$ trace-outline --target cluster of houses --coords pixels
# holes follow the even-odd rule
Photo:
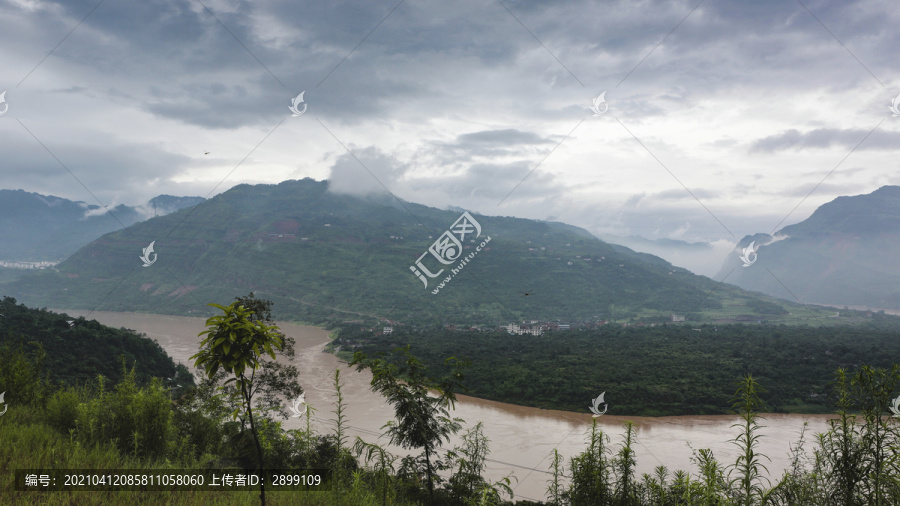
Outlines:
[[[600,320],[571,325],[566,323],[532,320],[524,320],[520,323],[511,323],[497,327],[484,327],[460,326],[449,324],[444,326],[449,330],[460,331],[490,331],[494,329],[504,330],[511,335],[527,335],[540,336],[547,332],[567,331],[573,328],[588,328],[597,327],[609,324],[610,320]],[[385,319],[382,324],[374,327],[361,326],[360,330],[369,331],[379,335],[389,335],[393,333],[395,326],[401,323]],[[658,323],[620,323],[624,327],[655,327]],[[686,317],[682,315],[671,314],[668,321],[680,323],[686,322]],[[362,321],[354,320],[346,320],[343,324],[362,324]]]
[[[531,335],[540,336],[546,331],[561,331],[568,330],[572,327],[568,324],[564,324],[553,322],[539,322],[535,320],[525,321],[520,325],[513,323],[499,327],[505,330],[512,335]]]
[[[0,267],[8,268],[21,269],[43,269],[57,265],[60,261],[51,261],[29,262],[16,262],[0,261]]]
[[[530,321],[524,321],[520,324],[512,323],[498,327],[505,330],[512,335],[532,335],[539,336],[548,331],[561,331],[568,330],[573,327],[568,324],[564,324],[556,322],[540,322],[535,319]],[[609,323],[608,319],[599,321],[577,325],[575,327],[592,327],[605,325]],[[633,326],[639,327],[648,326],[652,327],[658,325],[655,323],[622,323],[623,328]],[[686,322],[686,316],[671,314],[668,319],[672,322]]]
[[[394,330],[394,326],[400,323],[385,319],[384,318],[383,323],[388,325],[380,325],[372,327],[361,326],[364,322],[360,320],[344,320],[342,323],[346,325],[360,324],[360,331],[366,331],[373,332],[377,335],[391,335]]]

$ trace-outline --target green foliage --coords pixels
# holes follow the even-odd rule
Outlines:
[[[394,474],[395,472],[394,464],[396,461],[397,457],[392,455],[382,447],[374,443],[368,443],[357,436],[353,447],[353,451],[357,457],[364,457],[364,461],[367,465],[371,463],[371,471],[373,475],[375,488],[378,490],[378,495],[381,499],[380,504],[386,505],[393,501],[396,494],[393,484],[395,480]]]
[[[200,343],[201,351],[191,357],[195,362],[196,367],[205,367],[206,376],[213,377],[221,367],[225,372],[233,374],[239,385],[246,384],[245,371],[249,370],[253,373],[259,366],[259,357],[264,350],[272,359],[276,359],[273,347],[280,348],[283,342],[275,326],[269,326],[259,320],[254,320],[249,317],[254,313],[236,301],[227,307],[213,303],[208,305],[224,311],[223,315],[210,317],[206,322],[208,329],[200,333],[209,335]]]
[[[20,344],[32,363],[39,358],[40,367],[31,373],[32,377],[15,380],[23,384],[9,387],[7,395],[22,395],[26,388],[40,388],[39,377],[54,383],[64,383],[72,385],[90,380],[100,374],[114,382],[121,381],[123,372],[119,366],[119,356],[124,356],[135,370],[137,384],[145,385],[154,377],[161,378],[166,387],[187,387],[193,384],[193,379],[184,367],[178,368],[158,343],[128,329],[114,329],[100,324],[96,321],[26,307],[10,297],[4,297],[0,302],[0,356],[19,357],[15,351]],[[0,361],[0,380],[12,367],[21,367],[18,359]],[[39,399],[37,389],[22,399]]]
[[[156,379],[143,388],[136,386],[134,368],[124,372],[122,381],[111,391],[106,391],[106,379],[98,376],[98,388],[92,398],[77,405],[77,414],[75,420],[75,433],[82,444],[95,446],[110,443],[120,451],[141,458],[157,459],[165,457],[169,450],[170,439],[174,432],[170,402],[168,395]],[[57,410],[71,409],[72,393],[63,393],[56,401]],[[62,421],[56,420],[56,427],[65,431],[66,426],[60,426]]]
[[[455,358],[447,358],[444,365],[451,369],[451,373],[438,381],[426,375],[426,367],[411,354],[408,346],[397,350],[403,360],[400,366],[386,361],[380,358],[370,359],[360,352],[356,354],[351,365],[356,365],[358,370],[369,369],[372,374],[372,390],[386,397],[387,401],[394,406],[396,421],[386,423],[391,442],[405,448],[415,448],[424,450],[424,463],[430,501],[434,501],[435,470],[433,464],[433,457],[435,450],[461,428],[460,419],[451,418],[448,409],[455,405],[456,393],[463,379],[462,369],[467,364],[457,362]],[[404,459],[407,468],[414,467],[413,460]],[[437,391],[436,397],[429,396],[429,389]]]
[[[731,426],[742,430],[732,442],[741,450],[732,469],[738,476],[729,483],[729,487],[735,491],[737,504],[748,506],[759,504],[764,494],[765,489],[760,482],[762,475],[760,468],[768,473],[768,469],[761,463],[760,457],[767,457],[756,452],[760,437],[759,430],[765,426],[758,425],[759,413],[765,409],[759,395],[762,390],[752,376],[748,375],[740,381],[733,404],[734,411],[741,417],[742,422]]]
[[[284,341],[276,326],[267,325],[262,319],[265,315],[256,314],[251,308],[244,307],[243,300],[239,299],[227,307],[216,304],[209,304],[223,311],[223,315],[211,317],[206,321],[207,329],[199,334],[208,336],[200,343],[201,350],[190,358],[195,360],[195,367],[204,367],[207,378],[214,379],[220,368],[233,375],[226,383],[235,381],[240,390],[241,399],[250,427],[257,451],[257,469],[263,469],[265,460],[260,438],[260,432],[256,428],[253,412],[254,379],[260,364],[260,355],[264,350],[274,362],[276,358],[273,347],[281,350]],[[264,506],[266,501],[264,481],[260,480],[260,499]],[[232,416],[238,416],[236,410]],[[250,371],[249,377],[244,373]],[[248,298],[253,298],[252,292]]]
[[[896,423],[888,414],[893,395],[900,383],[900,366],[895,365],[889,369],[880,369],[864,366],[858,371],[851,382],[856,398],[856,407],[860,410],[864,423],[861,432],[862,445],[865,449],[863,462],[865,473],[860,487],[860,491],[868,504],[878,506],[897,503],[900,499],[900,483],[893,477],[900,466],[900,457],[896,450],[900,445]]]
[[[29,273],[2,286],[3,291],[39,306],[180,314],[197,314],[203,301],[220,299],[221,295],[263,285],[282,312],[295,319],[319,323],[348,319],[346,311],[416,323],[495,324],[504,320],[563,318],[574,322],[585,318],[619,319],[628,314],[654,319],[674,314],[689,314],[707,321],[744,314],[789,321],[788,315],[772,313],[769,305],[758,306],[767,313],[756,313],[750,304],[776,300],[702,277],[655,257],[601,241],[584,230],[564,224],[497,216],[476,216],[483,231],[477,242],[462,245],[465,256],[473,252],[489,236],[491,240],[436,298],[430,293],[449,272],[445,271],[426,288],[407,268],[460,216],[458,211],[445,210],[373,196],[362,198],[328,192],[328,182],[285,181],[277,185],[240,185],[194,207],[133,225],[127,230],[112,232],[69,257],[53,270]],[[161,258],[152,268],[141,269],[135,254],[135,237],[154,238]],[[776,302],[796,315],[800,313],[798,303]],[[811,308],[813,315],[824,317],[827,313]]]
[[[27,352],[22,342],[0,341],[0,393],[4,393],[4,402],[14,406],[19,406],[29,404],[40,404],[48,389],[48,382],[45,378],[41,378],[42,366],[46,355],[41,344],[33,342],[29,343],[31,350]]]
[[[448,465],[453,471],[446,487],[452,500],[457,503],[472,504],[500,504],[502,494],[513,495],[510,485],[510,475],[493,484],[483,478],[486,459],[489,452],[489,440],[483,433],[483,424],[479,422],[462,435],[462,445],[448,452]]]
[[[806,430],[808,424],[804,423],[799,439],[796,444],[790,447],[791,464],[777,484],[766,492],[763,498],[763,504],[779,505],[812,504],[825,504],[838,499],[830,493],[833,489],[827,481],[828,471],[821,456],[822,440],[826,434],[819,434],[819,448],[812,457],[806,454],[804,450]],[[852,502],[844,502],[840,504],[852,504]]]
[[[222,393],[217,402],[230,408],[233,415],[241,419],[242,428],[248,421],[241,413],[244,408],[244,397],[241,388],[246,387],[248,395],[252,400],[252,406],[256,414],[264,416],[276,415],[286,419],[288,415],[283,398],[294,399],[304,392],[298,382],[299,370],[291,362],[295,355],[293,338],[283,334],[274,326],[267,326],[265,322],[270,322],[272,301],[256,298],[252,292],[247,297],[236,297],[235,303],[249,311],[246,315],[246,323],[256,332],[266,332],[273,340],[271,344],[275,353],[284,360],[268,360],[272,356],[260,354],[252,373],[252,379],[248,379],[243,385],[235,379],[225,381],[228,371],[220,371],[211,376],[207,375],[204,402],[210,402],[214,389]],[[260,334],[253,339],[266,339]],[[257,352],[251,350],[251,355]]]
[[[751,375],[767,388],[759,397],[772,412],[828,413],[834,401],[829,388],[834,371],[842,364],[870,364],[874,367],[888,367],[900,351],[896,330],[875,328],[732,325],[702,325],[697,332],[691,326],[673,325],[623,328],[609,324],[596,329],[549,332],[541,336],[511,335],[505,331],[467,332],[444,329],[417,331],[396,327],[391,335],[379,335],[353,327],[343,327],[339,338],[341,347],[370,354],[392,350],[400,342],[414,347],[423,364],[439,373],[444,373],[443,356],[471,357],[474,361],[466,374],[467,391],[475,397],[540,408],[584,412],[585,401],[606,390],[611,414],[643,416],[730,414],[734,378]]]
[[[831,430],[822,436],[820,442],[821,454],[826,466],[835,496],[843,504],[850,505],[863,504],[857,492],[858,485],[862,482],[865,472],[864,444],[855,416],[850,412],[855,408],[846,371],[837,369],[834,388],[837,399],[838,419],[830,421]]]
[[[80,403],[85,402],[88,396],[86,387],[65,387],[53,393],[48,400],[46,408],[46,420],[49,425],[58,431],[63,434],[67,434],[72,430],[76,429],[76,424],[78,413],[78,407]]]
[[[747,306],[757,313],[763,315],[781,315],[788,314],[787,310],[779,304],[762,299],[755,299],[747,302]]]
[[[641,498],[642,503],[657,506],[662,506],[670,503],[670,497],[678,497],[678,490],[670,490],[668,479],[668,469],[664,466],[660,465],[655,468],[653,477],[645,473],[642,477]]]
[[[572,506],[587,506],[599,504],[609,504],[613,496],[613,486],[610,479],[611,467],[609,459],[608,438],[598,427],[595,418],[592,425],[587,448],[584,452],[572,458],[570,462],[572,477],[571,487],[566,496]]]
[[[336,369],[334,373],[333,385],[335,390],[336,397],[335,406],[334,433],[333,437],[335,445],[338,451],[331,467],[334,477],[335,486],[342,486],[346,480],[345,477],[350,475],[358,466],[346,445],[348,437],[346,435],[347,418],[345,414],[344,398],[341,390],[340,375],[340,370]]]
[[[729,482],[724,468],[707,448],[694,451],[695,477],[679,470],[672,475],[662,466],[640,480],[634,479],[634,428],[628,423],[617,454],[611,456],[607,436],[593,423],[585,450],[571,459],[571,481],[565,485],[561,454],[553,452],[548,504],[560,505],[622,506],[627,505],[718,505],[757,504],[795,506],[898,504],[897,486],[900,470],[894,461],[897,421],[886,414],[900,375],[898,369],[863,368],[850,375],[838,370],[834,387],[840,410],[828,433],[817,435],[812,455],[804,453],[805,429],[791,449],[791,465],[777,484],[768,488],[760,481],[760,455],[755,451],[760,389],[752,376],[743,377],[732,405],[741,417],[735,442],[742,451],[730,469],[739,476]],[[221,397],[213,395],[208,404],[201,400],[217,387],[205,382],[173,403],[157,381],[138,387],[134,368],[122,371],[123,380],[112,389],[101,375],[94,383],[48,391],[46,406],[26,404],[0,417],[0,473],[10,474],[13,469],[52,467],[110,469],[148,469],[230,467],[253,447],[253,437],[228,417],[230,411]],[[419,504],[512,505],[502,498],[513,494],[509,475],[492,483],[483,477],[489,446],[480,422],[463,434],[461,444],[449,453],[446,461],[433,461],[434,468],[451,471],[445,487],[434,491],[434,501],[427,497],[428,482],[417,478],[428,470],[427,456],[407,457],[399,470],[395,466],[397,459],[382,447],[356,438],[352,453],[364,460],[365,468],[349,466],[332,493],[304,496],[303,504],[396,505]],[[339,444],[337,434],[317,435],[309,427],[304,431],[284,431],[279,423],[262,416],[257,424],[260,443],[272,467],[296,468],[337,468],[350,450]],[[161,493],[85,493],[80,493],[78,504],[172,503]],[[251,494],[179,492],[176,504],[255,504]],[[72,499],[66,492],[41,495],[44,504],[70,504]],[[295,504],[296,496],[270,493],[268,497],[275,504]],[[11,498],[14,505],[27,499],[0,483],[0,495]],[[440,384],[420,371],[410,376],[426,383]],[[424,367],[404,351],[412,369]],[[336,390],[340,391],[339,375],[335,379]],[[520,501],[519,505],[539,503]]]
[[[729,490],[729,486],[725,479],[723,466],[718,462],[710,449],[701,449],[693,455],[692,460],[698,467],[700,482],[688,487],[683,498],[688,500],[695,504],[707,506],[724,505],[730,503],[726,498]]]
[[[559,506],[563,504],[564,496],[564,487],[561,478],[563,477],[564,469],[563,459],[556,448],[554,448],[551,464],[551,477],[548,481],[548,487],[547,492],[550,506]]]
[[[623,423],[626,430],[620,450],[614,459],[612,464],[617,478],[615,486],[616,491],[615,496],[618,504],[625,506],[635,505],[639,504],[639,501],[636,489],[634,485],[635,451],[633,447],[635,440],[634,425],[630,420]]]

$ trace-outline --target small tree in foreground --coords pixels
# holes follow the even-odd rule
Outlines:
[[[761,462],[760,457],[769,458],[757,452],[760,436],[759,431],[763,426],[759,425],[759,412],[763,410],[764,406],[759,396],[761,389],[756,381],[749,374],[739,382],[739,387],[736,393],[733,405],[734,409],[741,417],[741,421],[731,426],[742,430],[740,434],[732,441],[741,451],[732,467],[737,474],[736,478],[729,483],[736,495],[737,503],[743,506],[750,506],[761,502],[766,488],[760,483],[763,478],[760,468],[768,473],[768,469]]]
[[[579,455],[570,459],[571,483],[567,496],[569,502],[574,506],[585,506],[597,504],[609,504],[612,498],[611,471],[608,443],[610,438],[598,427],[596,418],[593,418],[587,449]]]
[[[275,361],[275,349],[282,349],[283,339],[276,326],[269,326],[261,320],[252,320],[253,311],[243,306],[239,300],[226,307],[218,304],[208,304],[223,311],[223,315],[210,317],[206,322],[207,329],[198,335],[208,335],[200,344],[200,351],[190,358],[195,360],[195,367],[204,367],[207,377],[213,378],[220,368],[234,375],[226,383],[235,382],[240,391],[243,404],[254,440],[257,452],[259,469],[263,468],[263,454],[254,420],[252,407],[253,383],[260,364],[260,356],[264,351]],[[260,501],[265,506],[265,486],[260,479]]]
[[[397,459],[397,457],[389,453],[382,447],[374,443],[367,443],[357,435],[353,448],[353,452],[359,457],[364,456],[364,460],[366,464],[373,463],[371,468],[381,501],[381,505],[386,505],[393,499],[396,494],[396,490],[393,486],[396,479],[394,475],[395,473],[394,463]]]
[[[467,364],[458,362],[455,358],[449,358],[444,362],[451,370],[450,374],[442,379],[436,380],[427,376],[425,365],[410,353],[409,346],[395,350],[404,360],[399,367],[381,358],[369,359],[361,352],[356,353],[350,365],[356,365],[358,370],[369,369],[373,376],[371,383],[372,390],[383,395],[394,407],[396,420],[386,423],[391,443],[406,448],[416,448],[424,450],[424,464],[430,503],[434,505],[434,481],[436,476],[433,460],[436,449],[453,434],[460,430],[462,420],[450,417],[449,410],[455,406],[457,388],[461,387],[463,376],[461,369]],[[436,391],[436,397],[429,396],[429,389]]]

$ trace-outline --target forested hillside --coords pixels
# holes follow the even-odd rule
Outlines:
[[[370,355],[406,345],[430,367],[443,374],[445,357],[470,358],[472,363],[466,377],[470,395],[510,403],[550,409],[586,412],[592,398],[605,391],[610,414],[642,416],[705,414],[727,414],[734,391],[733,378],[751,374],[766,391],[760,395],[770,412],[824,413],[833,407],[829,384],[837,368],[855,369],[863,364],[888,368],[900,354],[900,332],[891,319],[875,315],[875,321],[864,327],[831,327],[736,325],[629,327],[606,325],[602,330],[560,331],[537,336],[511,335],[506,332],[465,332],[446,330],[410,332],[395,328],[391,335],[380,335],[354,327],[343,329],[334,343],[342,352],[362,351]]]
[[[78,384],[101,375],[116,383],[123,378],[123,366],[120,357],[124,357],[127,368],[134,367],[136,381],[140,384],[145,384],[153,377],[161,378],[165,386],[184,386],[193,383],[192,377],[184,366],[176,366],[159,344],[130,330],[106,327],[93,320],[75,318],[45,310],[28,308],[9,297],[4,297],[0,303],[0,344],[7,355],[19,350],[32,358],[43,357],[40,375],[55,383]],[[0,385],[0,392],[7,391],[7,402],[18,394],[14,389],[8,389],[6,385]],[[0,361],[0,368],[13,367],[11,363]]]
[[[270,185],[239,185],[195,207],[142,222],[104,236],[86,246],[52,270],[31,274],[0,286],[0,291],[32,305],[97,310],[210,315],[206,302],[221,294],[253,291],[277,303],[277,318],[319,322],[370,317],[421,323],[493,324],[524,319],[613,319],[625,316],[667,319],[670,314],[686,315],[693,322],[746,315],[788,323],[799,323],[800,305],[745,291],[678,268],[660,258],[601,241],[580,228],[561,223],[506,217],[475,215],[481,234],[473,226],[460,244],[445,242],[447,258],[468,259],[462,269],[457,262],[441,264],[428,252],[462,215],[459,210],[441,210],[384,196],[359,197],[332,193],[327,183],[309,179]],[[411,269],[425,255],[428,268],[441,275],[435,278],[418,277]],[[763,302],[784,306],[778,312],[758,312]],[[803,309],[803,317],[829,315],[819,309]],[[142,263],[142,252],[153,244],[153,250]]]

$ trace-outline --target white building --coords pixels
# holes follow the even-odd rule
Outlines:
[[[539,327],[521,327],[517,324],[511,323],[509,325],[502,327],[506,329],[509,334],[514,335],[524,335],[526,334],[538,336],[542,335],[543,330]]]

